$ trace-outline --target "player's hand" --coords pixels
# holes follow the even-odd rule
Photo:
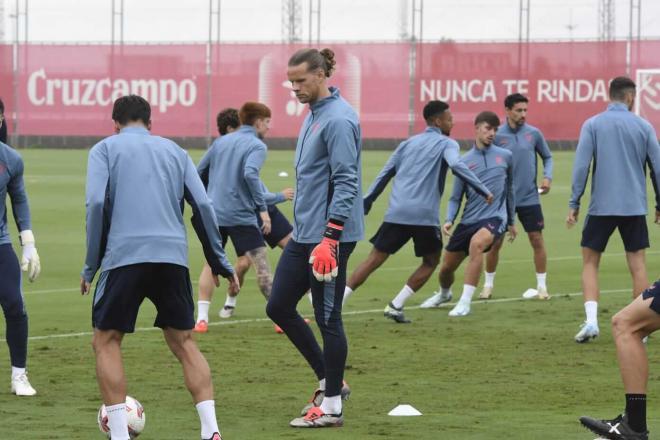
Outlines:
[[[240,290],[240,283],[236,273],[233,273],[229,276],[225,277],[229,284],[228,288],[228,292],[232,294],[237,294]],[[217,280],[218,279],[217,275],[213,277]],[[219,286],[219,280],[217,285],[215,286]]]
[[[31,230],[25,230],[20,232],[20,241],[22,246],[21,269],[23,272],[27,272],[28,279],[31,283],[39,276],[41,268],[40,265],[40,259],[36,249],[34,236]]]
[[[488,194],[490,195],[486,196],[485,200],[488,205],[491,205],[493,203],[494,199],[494,198],[493,194]]]
[[[660,210],[656,209],[655,214],[655,224],[660,224]]]
[[[451,237],[451,230],[453,223],[449,222],[446,222],[442,227],[442,232],[447,238]]]
[[[259,214],[262,222],[262,226],[261,228],[263,235],[267,235],[270,234],[271,230],[271,220],[269,215],[267,211],[261,211]]]
[[[539,187],[539,194],[544,195],[549,193],[551,188],[551,180],[545,177],[542,181],[541,185]]]
[[[343,226],[334,223],[330,221],[327,226],[322,240],[312,251],[309,259],[309,263],[312,267],[314,277],[320,282],[331,282],[338,274],[337,253],[338,251],[339,239],[343,230]]]
[[[569,211],[566,220],[566,224],[569,229],[578,223],[579,209],[577,209],[569,208]]]
[[[87,282],[85,279],[81,278],[80,281],[80,289],[81,295],[84,295],[88,294],[91,288],[91,283]]]
[[[295,192],[293,188],[286,188],[281,191],[281,192],[287,200],[292,201],[295,195]]]
[[[509,237],[508,240],[511,244],[514,241],[518,234],[517,229],[515,225],[512,225],[508,226],[508,233]]]

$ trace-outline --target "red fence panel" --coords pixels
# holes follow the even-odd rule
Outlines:
[[[4,123],[10,123],[11,115],[14,106],[13,105],[13,47],[9,45],[0,44],[0,98],[4,102],[6,110],[5,109],[7,119]],[[9,126],[10,132],[12,127]]]
[[[239,107],[246,101],[262,101],[273,109],[272,137],[296,137],[306,110],[292,95],[286,76],[288,58],[303,45],[275,44],[224,44],[211,46],[210,84],[207,72],[207,46],[202,44],[156,45],[52,45],[30,44],[19,47],[18,101],[13,103],[12,46],[0,45],[0,95],[12,110],[18,109],[20,135],[100,136],[112,133],[111,104],[116,97],[129,93],[142,94],[152,103],[153,132],[168,136],[215,136],[215,113],[225,107]],[[444,42],[418,44],[415,48],[415,75],[413,79],[414,127],[417,132],[425,126],[420,111],[430,99],[440,99],[450,103],[456,124],[452,136],[463,139],[473,137],[472,120],[481,110],[493,110],[504,117],[503,100],[507,94],[519,91],[530,98],[528,121],[542,130],[549,140],[577,140],[582,121],[606,108],[608,80],[626,73],[626,42],[569,42],[516,44],[512,43],[463,43]],[[408,135],[411,79],[409,68],[412,46],[407,43],[331,44],[337,58],[337,71],[328,82],[340,88],[343,95],[359,113],[365,138],[402,138]],[[632,76],[639,84],[638,113],[660,127],[660,41],[642,41],[631,46]]]
[[[338,86],[342,94],[359,113],[364,136],[370,138],[398,138],[407,136],[408,112],[408,57],[409,49],[407,45],[395,44],[342,44],[329,46],[336,53],[337,69],[330,79],[328,84]],[[213,106],[214,112],[226,107],[239,107],[243,102],[257,100],[269,106],[273,112],[270,137],[296,137],[307,109],[305,105],[298,103],[290,88],[286,75],[288,59],[297,50],[305,46],[300,45],[252,44],[219,45],[213,48],[213,57],[219,61],[213,63]]]
[[[98,135],[111,134],[113,130],[111,115],[113,100],[120,96],[132,93],[141,95],[149,100],[152,106],[153,131],[160,135],[203,136],[206,124],[206,54],[204,45],[130,45],[114,48],[108,45],[24,45],[19,52],[19,112],[21,134],[40,135]]]
[[[638,94],[636,102],[636,112],[653,124],[656,129],[656,132],[660,132],[660,41],[642,41],[632,45],[631,56],[634,68],[634,74],[633,78],[637,84]]]
[[[531,43],[522,47],[515,43],[459,43],[421,44],[417,46],[417,72],[415,96],[416,130],[423,126],[421,111],[424,104],[432,99],[439,99],[449,102],[456,124],[451,136],[464,139],[473,137],[473,121],[476,114],[483,110],[495,111],[504,118],[504,99],[507,94],[518,92],[525,94],[530,100],[528,120],[531,124],[539,127],[548,139],[577,139],[581,125],[586,118],[603,110],[608,100],[608,83],[613,77],[625,74],[626,47],[625,42],[600,43],[596,42],[575,42],[571,43]]]

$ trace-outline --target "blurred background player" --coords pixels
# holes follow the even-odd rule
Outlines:
[[[439,263],[442,249],[439,214],[439,207],[448,168],[461,177],[480,194],[490,197],[490,192],[460,160],[458,143],[448,137],[452,126],[452,117],[447,104],[441,101],[429,101],[422,110],[427,127],[424,131],[401,143],[389,159],[364,197],[365,214],[369,212],[373,203],[386,187],[390,179],[395,178],[384,221],[372,239],[373,247],[369,255],[351,275],[344,292],[344,301],[379,267],[411,239],[414,243],[415,256],[422,258],[422,263],[408,279],[400,292],[385,308],[384,315],[398,323],[411,322],[404,316],[403,309],[406,300],[422,287],[431,276]],[[451,296],[440,296],[435,302],[436,306],[451,300]]]
[[[648,440],[649,433],[647,428],[646,411],[649,370],[648,358],[644,344],[642,340],[660,328],[660,279],[649,288],[645,290],[630,304],[617,313],[612,320],[612,332],[616,346],[619,367],[625,390],[625,412],[612,420],[601,420],[588,417],[580,417],[581,423],[593,432],[604,438],[619,440]]]
[[[448,315],[454,317],[461,317],[469,314],[472,297],[476,289],[483,264],[483,255],[508,228],[511,242],[518,235],[514,223],[514,201],[512,177],[512,153],[508,150],[492,144],[500,121],[496,114],[487,110],[478,114],[475,120],[476,141],[474,147],[462,156],[461,160],[488,189],[494,198],[490,205],[471,187],[467,186],[463,178],[457,177],[454,181],[454,187],[448,204],[447,219],[442,228],[444,233],[450,236],[439,275],[441,295],[450,296],[455,272],[465,258],[470,257],[465,270],[463,291],[459,301]],[[452,235],[450,231],[461,205],[464,194],[466,201],[461,221]]]
[[[609,91],[610,103],[605,111],[588,119],[583,125],[577,147],[573,169],[571,198],[566,222],[569,228],[577,223],[581,198],[585,189],[592,160],[594,164],[591,181],[591,198],[583,229],[581,242],[583,259],[582,282],[586,320],[575,337],[576,342],[586,342],[599,335],[597,311],[599,297],[598,272],[601,255],[605,251],[610,235],[618,228],[625,248],[626,258],[633,283],[632,295],[634,299],[649,286],[646,268],[645,249],[649,247],[648,231],[645,217],[647,213],[646,168],[647,162],[656,196],[656,224],[660,219],[660,196],[657,185],[660,178],[660,150],[655,131],[649,123],[631,112],[635,101],[636,84],[628,77],[616,77],[610,84]]]
[[[347,351],[347,344],[341,314],[348,259],[357,242],[364,237],[363,206],[360,199],[361,189],[361,131],[357,114],[335,87],[328,87],[327,80],[333,72],[335,64],[334,54],[331,50],[301,49],[289,59],[287,75],[298,100],[311,108],[301,127],[295,155],[296,173],[296,193],[294,201],[294,234],[283,252],[276,270],[272,293],[267,306],[267,315],[281,327],[315,372],[320,384],[310,403],[303,409],[304,415],[291,421],[290,426],[304,428],[342,426],[344,419],[342,411],[342,397],[349,395],[343,380]],[[296,310],[298,300],[311,288],[315,316],[323,341],[323,350],[319,345],[312,331]]]
[[[536,274],[537,298],[542,299],[549,299],[546,281],[547,255],[543,238],[544,219],[539,194],[546,194],[551,190],[553,162],[551,153],[543,135],[540,130],[526,123],[528,98],[518,93],[507,96],[504,103],[506,114],[506,123],[499,127],[494,143],[511,151],[513,155],[513,182],[515,205],[515,210],[533,249]],[[479,296],[480,300],[492,297],[496,269],[503,240],[499,238],[486,255],[486,266],[484,287]],[[543,178],[541,185],[537,188],[537,155],[541,157],[543,162]]]
[[[32,396],[37,393],[28,380],[26,368],[28,339],[28,317],[22,295],[21,270],[26,271],[30,282],[34,281],[40,273],[40,262],[35,243],[34,235],[32,231],[30,211],[23,178],[24,166],[21,156],[4,142],[0,142],[0,304],[3,310],[6,324],[6,339],[9,349],[11,367],[11,391],[18,396]],[[10,199],[15,222],[19,231],[22,254],[20,265],[12,247],[7,217],[6,200],[8,194]]]
[[[271,232],[263,237],[271,248],[278,246],[283,249],[291,236],[292,226],[286,218],[275,205],[293,199],[293,189],[287,187],[279,193],[270,193],[262,182],[265,200],[268,206],[268,212],[271,219]],[[202,270],[199,279],[198,304],[198,314],[194,332],[204,333],[208,331],[209,309],[215,287],[211,274],[208,270]],[[238,129],[241,125],[237,108],[226,108],[219,112],[216,119],[218,130],[221,136],[231,133]],[[228,288],[226,302],[218,314],[222,318],[228,318],[232,316],[236,306],[236,298],[239,292]],[[252,264],[249,256],[243,255],[238,257],[234,267],[241,286],[243,286],[244,277]],[[255,213],[259,227],[263,226],[257,209]]]
[[[97,271],[101,271],[94,295],[92,320],[94,329],[93,344],[96,357],[97,380],[108,414],[108,424],[113,440],[129,440],[125,405],[126,383],[121,354],[121,345],[124,334],[134,332],[138,311],[143,300],[148,297],[157,309],[154,325],[161,328],[169,348],[181,363],[186,385],[193,398],[200,417],[202,439],[221,440],[216,418],[210,367],[194,341],[191,330],[194,326],[194,304],[187,263],[188,251],[185,226],[182,218],[184,200],[191,205],[193,212],[192,223],[202,244],[207,261],[218,285],[217,275],[221,275],[238,288],[235,274],[225,255],[212,206],[192,161],[187,152],[170,140],[149,133],[151,110],[149,103],[139,96],[131,95],[117,99],[114,103],[112,117],[118,134],[102,140],[90,150],[88,162],[86,196],[87,253],[81,280],[81,293],[86,294]]]
[[[267,148],[263,140],[269,129],[271,110],[262,103],[248,102],[241,107],[239,114],[241,125],[238,129],[217,139],[198,164],[198,171],[212,201],[225,246],[230,237],[238,257],[246,256],[256,268],[259,289],[266,299],[271,295],[272,278],[263,235],[269,234],[271,230],[271,222],[266,203],[264,186],[260,179],[259,174],[266,157]],[[210,294],[207,301],[198,303],[198,318],[195,328],[197,332],[206,332],[208,328],[208,311],[210,303]],[[231,290],[228,297],[230,307],[235,307],[235,297],[239,292]],[[208,279],[210,268],[205,264],[199,279]],[[261,221],[261,227],[255,215],[255,208]]]
[[[7,132],[7,124],[5,120],[5,107],[3,102],[0,98],[0,142],[6,144],[7,144],[8,133]]]

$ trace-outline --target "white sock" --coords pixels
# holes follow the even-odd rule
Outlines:
[[[451,294],[451,288],[444,288],[440,287],[440,291],[442,295],[442,296],[446,297]]]
[[[586,319],[587,323],[592,324],[597,324],[598,322],[597,317],[597,313],[598,305],[597,301],[585,301],[584,306],[586,315]]]
[[[342,406],[341,395],[331,397],[325,396],[320,406],[321,410],[326,414],[330,414],[337,415],[342,413]]]
[[[13,379],[21,375],[26,373],[26,368],[20,368],[12,366],[11,369],[11,375],[12,379]]]
[[[106,406],[106,408],[108,419],[108,426],[110,430],[112,440],[131,440],[128,431],[128,425],[126,408],[125,403],[116,404],[116,405]]]
[[[205,439],[211,437],[216,432],[220,433],[216,417],[214,400],[207,400],[197,403],[196,406],[201,424],[201,438]]]
[[[495,272],[489,273],[490,272],[485,272],[485,276],[484,287],[488,287],[493,288],[494,286],[495,275],[496,273]]]
[[[225,303],[225,306],[234,307],[235,309],[237,301],[237,296],[231,296],[227,295]]]
[[[400,309],[404,306],[406,300],[415,293],[408,285],[405,285],[393,300],[392,299],[392,304],[395,308]]]
[[[323,391],[325,391],[326,387],[326,378],[319,380],[319,389]]]
[[[475,286],[464,284],[463,289],[462,295],[461,296],[460,301],[464,303],[470,304],[476,288]]]
[[[346,285],[344,292],[343,300],[343,304],[345,304],[348,299],[354,291],[354,290],[347,286]]]
[[[546,282],[546,278],[547,274],[545,273],[536,273],[537,283],[537,287],[540,288],[547,290]]]
[[[208,314],[210,305],[210,301],[204,301],[200,300],[199,302],[198,300],[198,315],[197,322],[204,321],[208,322],[209,318]]]

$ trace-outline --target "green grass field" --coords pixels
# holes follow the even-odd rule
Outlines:
[[[217,312],[223,303],[225,283],[217,292],[211,311],[213,323],[208,334],[196,338],[212,367],[219,418],[225,440],[282,439],[594,439],[577,422],[578,415],[615,416],[625,403],[609,327],[610,316],[630,300],[630,284],[620,240],[615,234],[602,261],[600,282],[603,293],[600,309],[601,337],[591,344],[577,345],[572,339],[584,317],[580,292],[580,228],[567,231],[564,224],[569,194],[572,153],[555,153],[555,180],[551,193],[543,198],[549,263],[548,285],[553,296],[550,302],[520,301],[521,292],[535,284],[530,247],[524,235],[504,248],[497,276],[494,302],[476,303],[469,317],[449,320],[446,308],[430,311],[415,309],[438,286],[437,275],[409,301],[407,315],[415,321],[410,325],[397,325],[381,316],[383,307],[397,293],[417,263],[410,244],[386,263],[354,296],[345,309],[345,325],[350,342],[346,378],[354,392],[345,407],[346,425],[340,430],[297,431],[287,427],[316,386],[315,376],[285,336],[276,335],[264,312],[264,302],[251,271],[240,296],[236,313],[232,320],[219,322]],[[91,339],[91,298],[78,294],[79,275],[84,255],[84,186],[87,152],[79,151],[25,150],[26,179],[31,203],[34,229],[43,267],[40,279],[24,288],[30,319],[29,369],[31,382],[40,393],[34,398],[17,398],[9,393],[9,365],[6,344],[0,346],[0,439],[103,439],[96,425],[96,413],[101,402],[96,384]],[[145,407],[148,422],[141,439],[198,439],[198,417],[183,383],[180,367],[167,349],[159,331],[152,328],[154,309],[147,301],[140,314],[137,332],[125,339],[124,356],[130,391]],[[271,152],[262,178],[272,190],[293,185],[292,152]],[[651,338],[648,348],[651,361],[649,431],[660,432],[658,339]],[[363,154],[365,190],[390,153],[369,151]],[[381,223],[388,193],[380,197],[366,221],[368,238]],[[201,246],[191,233],[190,271],[195,281],[202,264]],[[422,417],[389,417],[386,413],[399,403],[409,403],[424,413]],[[349,265],[354,268],[366,255],[371,246],[364,240],[353,254]],[[649,276],[655,279],[660,261],[660,251],[648,251]],[[652,245],[660,243],[660,231],[649,221]],[[454,290],[455,297],[461,293],[462,266]],[[302,312],[312,315],[308,301],[301,301]],[[280,253],[278,249],[270,253],[273,269]],[[443,216],[451,186],[449,182],[442,206]],[[290,216],[292,204],[283,204],[281,209]],[[292,177],[277,177],[283,169]],[[196,161],[203,152],[194,151]]]

